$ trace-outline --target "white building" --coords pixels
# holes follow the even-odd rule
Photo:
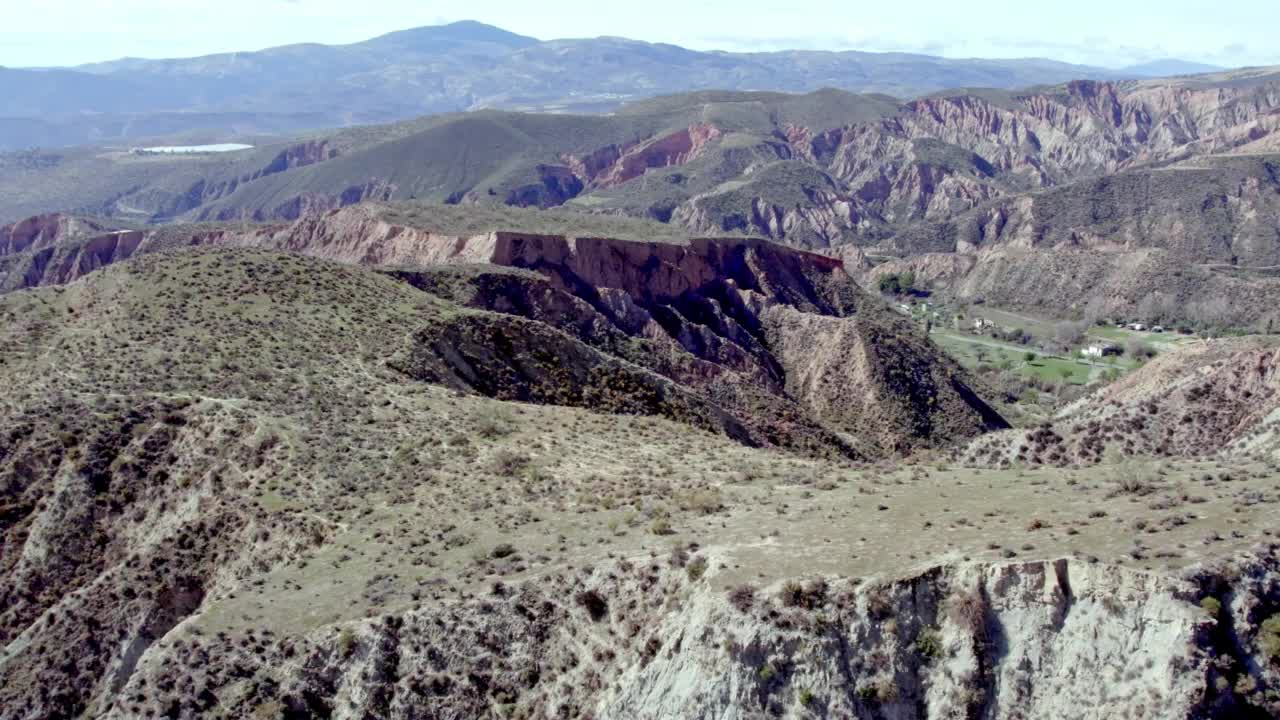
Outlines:
[[[1086,347],[1081,350],[1081,354],[1085,357],[1094,358],[1102,358],[1109,355],[1119,354],[1119,348],[1109,343],[1096,343]]]

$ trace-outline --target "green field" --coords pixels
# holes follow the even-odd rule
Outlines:
[[[1001,367],[1005,367],[1025,377],[1056,383],[1063,379],[1063,370],[1068,371],[1067,381],[1072,384],[1083,385],[1097,379],[1108,370],[1114,369],[1123,373],[1136,367],[1136,363],[1128,359],[1110,358],[1105,361],[1085,360],[1054,355],[1047,355],[1033,348],[1001,342],[989,338],[970,335],[948,330],[937,330],[931,334],[931,338],[966,367],[973,368],[983,363]],[[1027,362],[1026,356],[1028,352],[1034,352],[1037,359]]]
[[[1128,356],[1086,359],[1074,354],[1048,352],[1036,346],[1053,339],[1058,321],[984,306],[965,308],[964,331],[944,326],[956,311],[942,304],[930,307],[930,313],[936,313],[931,338],[965,366],[972,369],[984,364],[1006,369],[1023,377],[1056,384],[1065,380],[1072,385],[1085,385],[1101,379],[1110,370],[1123,374],[1138,367],[1143,363]],[[1170,333],[1139,332],[1110,325],[1096,325],[1085,332],[1086,344],[1103,341],[1123,346],[1132,341],[1138,341],[1161,353],[1170,351],[1180,345],[1195,341],[1196,337]],[[985,335],[971,333],[966,328],[977,318],[981,318],[998,327],[1008,329],[1021,329],[1033,337],[1031,345],[1001,341]],[[922,305],[912,306],[911,313],[918,322],[923,316]],[[1028,363],[1026,356],[1028,352],[1035,352],[1036,358]]]

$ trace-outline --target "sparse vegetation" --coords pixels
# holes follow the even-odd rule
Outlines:
[[[855,582],[948,553],[982,562],[1012,551],[1028,563],[1065,554],[1157,573],[1224,555],[1238,556],[1265,537],[1275,496],[1273,467],[1246,456],[1148,461],[1127,423],[1164,418],[1145,403],[1098,431],[1119,454],[1079,463],[1069,453],[1087,444],[1050,422],[1009,433],[1027,448],[1012,466],[983,465],[941,449],[898,460],[822,457],[806,448],[748,447],[722,432],[661,416],[611,415],[551,404],[512,404],[421,381],[388,362],[426,322],[479,312],[422,292],[390,276],[267,252],[197,252],[145,257],[73,286],[0,296],[0,336],[8,403],[0,411],[0,529],[76,553],[54,553],[41,587],[14,573],[0,593],[0,643],[28,631],[36,640],[3,669],[74,698],[77,678],[109,672],[82,644],[90,618],[106,637],[129,638],[140,618],[180,618],[152,652],[172,653],[173,662],[142,662],[121,697],[121,714],[140,717],[171,706],[198,717],[200,699],[166,673],[166,666],[187,669],[234,714],[251,715],[298,679],[296,667],[379,673],[392,645],[401,656],[398,683],[431,702],[480,702],[518,717],[564,686],[600,692],[633,662],[664,662],[681,644],[656,635],[653,623],[721,591],[741,622],[809,644],[827,643],[853,623],[866,623],[870,640],[932,660],[946,655],[939,628],[918,629],[906,584]],[[764,653],[735,628],[716,627],[682,641],[724,650],[748,669],[771,664],[770,700],[787,702],[781,685],[812,676],[770,646]],[[941,627],[985,644],[989,614],[980,586],[946,599]],[[512,638],[571,638],[533,662],[516,652],[483,669],[490,689],[473,694],[473,659]],[[843,692],[823,695],[818,707],[849,708],[852,687],[867,702],[891,702],[899,688],[865,664]],[[84,540],[53,533],[63,511],[75,511]],[[259,674],[263,689],[236,701],[242,667]],[[1119,480],[1126,452],[1144,467],[1137,484]],[[83,478],[75,493],[54,493],[51,479]],[[1275,634],[1265,622],[1255,641],[1261,653]],[[1200,402],[1225,392],[1218,383],[1194,393]],[[652,535],[676,527],[684,540],[674,543]],[[210,299],[197,314],[184,291]],[[776,597],[757,596],[756,587],[781,588]]]
[[[698,556],[692,559],[686,566],[686,572],[688,577],[691,581],[696,582],[702,578],[708,568],[708,563],[705,557]]]
[[[728,600],[730,604],[740,612],[744,613],[750,610],[754,605],[756,591],[754,587],[746,584],[742,584],[731,589],[728,593]]]
[[[1154,468],[1150,461],[1138,458],[1117,458],[1112,460],[1111,469],[1114,494],[1144,496],[1155,492],[1154,480],[1155,474]]]
[[[1280,662],[1280,614],[1275,614],[1263,621],[1260,628],[1258,646],[1263,656],[1273,663]]]
[[[937,629],[933,628],[926,628],[921,631],[916,640],[915,644],[915,648],[918,653],[929,660],[934,660],[943,656],[943,648],[941,636]]]
[[[473,420],[477,434],[484,439],[492,440],[504,437],[515,430],[515,417],[508,407],[495,403],[483,405],[475,414]],[[506,458],[519,458],[519,454],[509,451],[503,451]]]
[[[339,634],[336,645],[339,656],[344,658],[350,656],[354,650],[357,642],[354,632],[349,628],[344,628]]]

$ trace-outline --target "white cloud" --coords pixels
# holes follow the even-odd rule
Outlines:
[[[1280,22],[1280,4],[1270,0],[1237,0],[1227,13],[1202,0],[1166,0],[1158,5],[1110,0],[1079,0],[1073,3],[1029,3],[1011,0],[990,0],[977,6],[940,0],[889,3],[810,0],[804,4],[734,0],[648,0],[644,3],[614,4],[604,13],[598,0],[565,0],[549,5],[517,0],[380,0],[376,3],[353,3],[348,0],[232,0],[181,2],[153,0],[44,0],[24,8],[21,22],[0,27],[0,66],[71,64],[125,56],[170,57],[259,48],[296,42],[349,43],[389,31],[468,17],[542,38],[614,35],[679,44],[698,49],[758,50],[790,47],[925,52],[956,57],[1045,57],[1091,64],[1119,65],[1168,56],[1219,64],[1280,64],[1280,51],[1271,38]]]

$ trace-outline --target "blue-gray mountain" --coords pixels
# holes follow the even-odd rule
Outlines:
[[[698,52],[675,46],[612,37],[542,41],[471,21],[400,31],[349,46],[306,44],[185,59],[128,59],[57,70],[0,68],[0,150],[106,141],[123,143],[137,138],[186,132],[218,137],[401,120],[419,115],[484,108],[592,112],[614,109],[624,101],[660,94],[708,88],[805,92],[827,87],[911,97],[954,87],[1015,88],[1082,78],[1105,79],[1149,76],[1151,68],[1118,71],[1036,59],[1000,60],[954,59],[899,53],[785,51],[768,53]]]

